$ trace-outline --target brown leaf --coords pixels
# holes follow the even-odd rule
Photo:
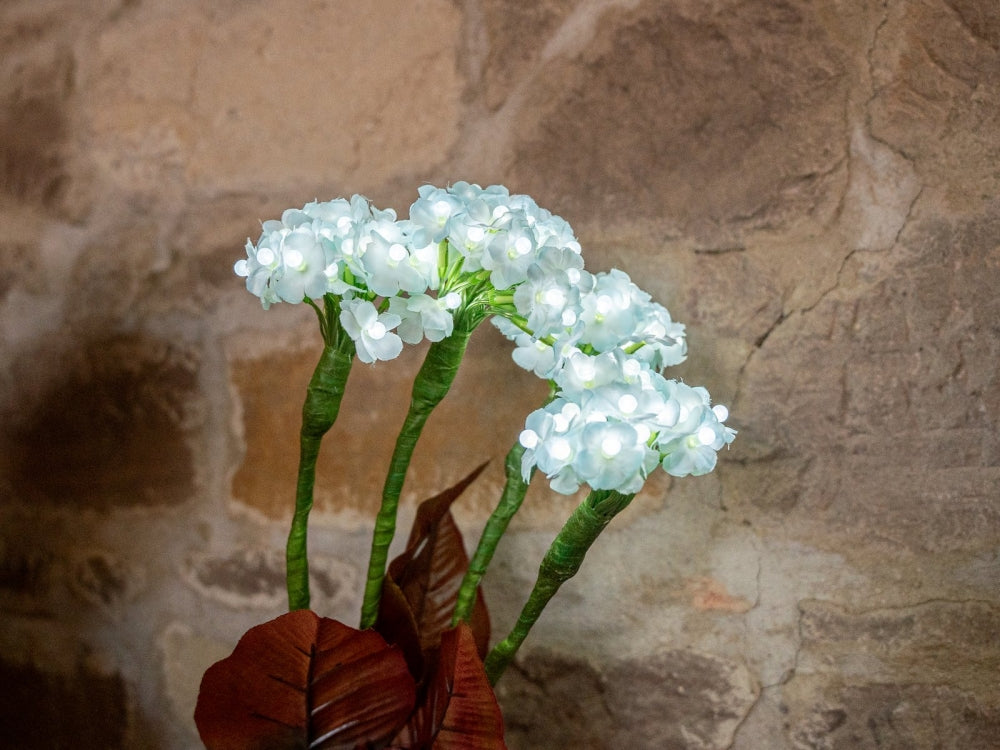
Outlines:
[[[415,685],[401,652],[373,631],[359,631],[306,610],[297,610],[255,627],[242,636],[232,655],[210,667],[203,676],[195,716],[201,739],[209,750],[283,750],[293,748],[347,748],[381,746],[405,722],[415,703]]]
[[[393,747],[415,750],[505,750],[502,714],[484,670],[471,629],[466,623],[460,623],[457,627],[442,634],[440,651],[427,685],[425,697],[394,741]]]
[[[450,506],[477,477],[485,467],[485,462],[457,484],[419,505],[406,550],[390,563],[384,585],[378,621],[375,627],[387,640],[404,648],[411,667],[424,663],[428,653],[438,648],[442,633],[449,629],[458,591],[468,565],[468,558],[460,532],[450,512]],[[489,641],[489,618],[481,593],[477,592],[477,600],[472,619],[476,642],[483,656]],[[413,653],[413,643],[419,644],[420,655]],[[424,672],[420,670],[413,673],[419,682]]]

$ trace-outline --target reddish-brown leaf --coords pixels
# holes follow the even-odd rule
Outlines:
[[[423,700],[393,742],[393,747],[411,750],[505,750],[502,714],[486,675],[470,628],[465,622],[444,633]]]
[[[442,632],[449,629],[458,591],[468,565],[468,558],[460,532],[450,512],[450,506],[486,467],[484,462],[458,484],[425,501],[419,506],[405,551],[392,561],[388,569],[376,628],[390,642],[399,644],[407,653],[407,661],[413,666],[425,662],[428,652],[438,649]],[[489,620],[482,594],[478,592],[472,619],[474,636],[481,655],[485,654],[489,638]],[[419,644],[420,654],[411,653],[414,641]],[[419,680],[423,671],[414,671]]]
[[[415,686],[402,654],[374,631],[359,631],[306,610],[297,610],[251,629],[241,638],[232,655],[208,668],[203,678],[194,716],[203,742],[209,750],[283,750],[293,748],[331,749],[380,746],[393,736],[412,711],[415,701]]]

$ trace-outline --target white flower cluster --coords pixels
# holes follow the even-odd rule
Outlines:
[[[583,269],[581,260],[553,254],[539,259],[527,281],[515,291],[512,302],[520,319],[494,318],[495,325],[518,345],[512,356],[519,365],[545,379],[554,379],[568,357],[582,350],[592,354],[622,349],[657,370],[682,362],[686,356],[685,327],[672,320],[668,311],[632,282],[627,274],[616,269],[606,273],[591,274]],[[520,326],[514,319],[525,321]]]
[[[488,304],[488,292],[509,289],[524,282],[536,258],[549,253],[566,252],[578,258],[580,249],[567,222],[540,207],[528,196],[511,194],[502,186],[481,187],[460,181],[446,189],[423,186],[407,220],[398,220],[393,210],[377,210],[363,196],[314,203],[285,211],[279,221],[264,221],[258,243],[246,242],[247,258],[237,261],[233,270],[246,278],[247,288],[261,299],[265,308],[279,301],[298,303],[331,294],[341,298],[341,324],[355,342],[359,359],[366,362],[396,358],[405,342],[438,341],[452,334],[455,310],[473,302]]]
[[[620,270],[594,274],[585,270],[580,247],[567,221],[539,207],[529,196],[511,194],[502,186],[485,187],[459,182],[447,188],[422,186],[406,220],[398,220],[394,211],[375,209],[362,195],[286,210],[279,221],[265,221],[258,243],[246,242],[247,257],[234,266],[265,307],[279,301],[298,303],[333,295],[339,299],[340,321],[363,363],[396,358],[405,343],[442,340],[453,333],[455,312],[476,306],[493,314],[496,326],[516,344],[512,357],[520,366],[556,384],[556,398],[529,416],[520,440],[525,449],[522,470],[526,478],[537,465],[558,492],[572,493],[584,482],[593,488],[636,492],[657,464],[674,476],[705,474],[714,468],[718,449],[732,441],[736,432],[725,426],[726,408],[711,405],[707,391],[664,378],[660,371],[686,358],[685,328]]]
[[[650,472],[659,465],[672,476],[702,475],[715,469],[717,451],[734,439],[736,432],[723,424],[729,413],[723,405],[712,407],[707,390],[663,378],[661,371],[686,359],[685,328],[619,269],[593,275],[583,269],[582,259],[551,255],[543,257],[529,269],[528,280],[515,290],[512,301],[517,315],[493,318],[497,327],[517,344],[512,356],[519,365],[556,384],[556,398],[529,416],[519,440],[525,449],[521,470],[526,480],[535,466],[547,475],[554,490],[570,495],[584,483],[595,489],[637,493]]]
[[[649,473],[659,465],[672,476],[702,475],[715,468],[717,451],[734,439],[736,432],[723,424],[729,413],[723,405],[712,407],[707,390],[664,378],[645,362],[618,349],[593,356],[577,351],[570,355],[555,376],[557,396],[544,407],[530,414],[519,440],[525,448],[521,470],[526,480],[535,466],[550,478],[555,491],[571,495],[584,482],[592,488],[632,493],[639,491]]]

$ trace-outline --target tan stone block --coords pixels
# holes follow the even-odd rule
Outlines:
[[[454,49],[446,42],[457,34],[459,19],[453,5],[439,0],[416,3],[396,2],[377,6],[318,4],[305,11],[296,3],[242,6],[234,12],[193,3],[155,3],[134,7],[103,28],[87,72],[92,91],[87,101],[87,116],[96,137],[92,154],[104,174],[124,186],[161,191],[181,178],[207,192],[250,187],[305,187],[334,183],[350,184],[353,190],[368,190],[396,174],[426,170],[444,157],[457,134],[459,82]]]

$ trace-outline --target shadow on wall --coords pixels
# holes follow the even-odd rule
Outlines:
[[[69,354],[30,357],[33,377],[24,376],[19,383],[18,412],[5,418],[1,428],[0,480],[3,491],[4,538],[0,542],[0,606],[6,614],[17,614],[26,625],[15,627],[0,620],[0,637],[5,646],[0,662],[0,680],[5,686],[0,704],[0,746],[23,748],[125,748],[142,728],[123,675],[103,669],[84,642],[89,621],[129,598],[140,584],[124,550],[102,551],[94,541],[101,536],[102,521],[112,509],[178,505],[192,497],[196,483],[188,432],[197,418],[189,406],[196,402],[197,357],[174,344],[129,334],[92,340]],[[39,528],[39,508],[48,509],[44,528]]]

